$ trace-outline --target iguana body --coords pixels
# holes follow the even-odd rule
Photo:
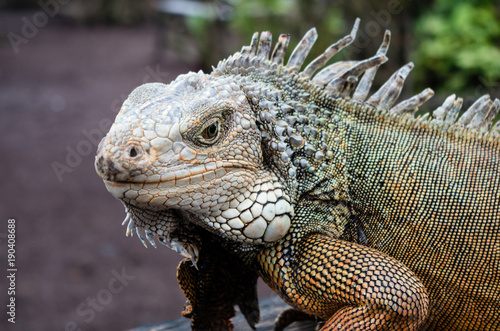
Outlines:
[[[403,67],[368,99],[367,94],[378,66],[384,62],[389,40],[388,32],[378,53],[369,60],[338,62],[313,75],[332,55],[351,42],[357,29],[357,22],[352,33],[333,45],[301,72],[301,66],[317,36],[313,29],[301,40],[285,67],[282,63],[289,36],[281,35],[271,55],[271,34],[255,35],[251,44],[218,65],[211,74],[195,73],[180,76],[170,84],[146,84],[132,92],[100,146],[95,167],[111,193],[125,203],[130,230],[144,229],[150,243],[155,236],[192,260],[210,264],[210,257],[200,258],[207,245],[219,245],[224,252],[254,270],[286,301],[301,311],[325,320],[324,330],[399,329],[482,330],[500,328],[500,237],[499,126],[489,127],[500,106],[500,101],[482,97],[457,120],[461,100],[451,96],[433,114],[432,119],[414,117],[415,110],[433,94],[428,89],[408,100],[393,106],[412,64]],[[184,265],[180,270],[180,282],[192,302],[203,290],[194,291],[190,285],[195,282]],[[242,283],[254,287],[251,274],[242,278]],[[219,288],[224,285],[209,281],[204,286]],[[233,298],[230,304],[243,304],[240,298]],[[228,285],[239,286],[235,276]],[[286,324],[287,315],[280,320]]]

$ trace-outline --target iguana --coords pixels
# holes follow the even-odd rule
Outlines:
[[[417,117],[414,112],[434,93],[429,89],[396,104],[404,81],[414,64],[408,63],[392,75],[376,92],[368,96],[376,70],[385,61],[391,33],[387,31],[376,55],[363,61],[341,61],[325,67],[329,58],[352,42],[360,23],[358,19],[351,32],[300,70],[317,36],[315,29],[309,30],[284,64],[289,35],[280,35],[275,48],[271,50],[271,33],[254,34],[250,45],[219,63],[209,75],[201,72],[182,75],[169,84],[152,83],[139,86],[129,95],[110,130],[97,149],[96,168],[110,193],[126,205],[128,233],[135,231],[144,244],[143,234],[155,246],[154,237],[184,255],[195,265],[204,248],[209,252],[204,265],[215,265],[226,258],[217,258],[213,244],[220,248],[221,256],[230,256],[239,262],[226,274],[238,275],[241,264],[251,270],[243,277],[215,280],[213,271],[200,271],[206,280],[203,291],[211,286],[225,291],[234,286],[255,288],[254,272],[297,311],[288,311],[280,317],[281,328],[298,316],[313,316],[324,321],[323,330],[487,330],[500,329],[500,124],[491,124],[500,107],[500,101],[484,95],[459,117],[462,99],[452,95],[432,113]],[[196,268],[182,263],[178,278],[189,299],[197,302]],[[258,318],[249,316],[257,309],[249,303],[246,316],[253,326]],[[233,296],[228,305],[245,304],[244,299]],[[231,262],[220,268],[230,269]]]

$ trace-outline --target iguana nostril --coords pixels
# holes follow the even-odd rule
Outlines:
[[[132,145],[128,147],[126,151],[126,155],[131,158],[137,158],[141,156],[142,154],[142,148],[141,150],[138,146]]]

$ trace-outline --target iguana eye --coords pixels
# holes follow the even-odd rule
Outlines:
[[[219,134],[220,121],[219,120],[215,120],[215,121],[208,125],[201,133],[200,142],[204,144],[212,144],[216,142],[218,140]]]

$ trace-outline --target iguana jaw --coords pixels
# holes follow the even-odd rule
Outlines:
[[[189,184],[189,178],[181,182],[187,185],[177,186],[178,180],[152,183],[116,182],[104,180],[106,186],[109,192],[127,206],[131,206],[138,209],[146,209],[161,212],[172,209],[185,211],[197,216],[191,218],[190,221],[212,232],[232,240],[252,244],[258,244],[275,241],[282,238],[290,228],[290,220],[294,214],[291,200],[286,190],[280,183],[276,176],[264,170],[252,171],[242,168],[226,168],[224,172],[219,172],[222,177],[194,184]]]
[[[139,209],[149,209],[157,211],[163,211],[171,209],[183,210],[195,215],[191,220],[197,225],[228,239],[249,244],[260,244],[281,239],[288,231],[293,213],[292,201],[286,189],[275,175],[265,169],[254,169],[250,167],[224,167],[224,162],[213,162],[215,169],[203,172],[189,171],[194,165],[189,165],[181,174],[171,173],[172,180],[156,182],[140,182],[110,181],[103,171],[96,165],[97,170],[103,179],[107,189],[114,197],[120,200],[127,206],[133,206]]]

